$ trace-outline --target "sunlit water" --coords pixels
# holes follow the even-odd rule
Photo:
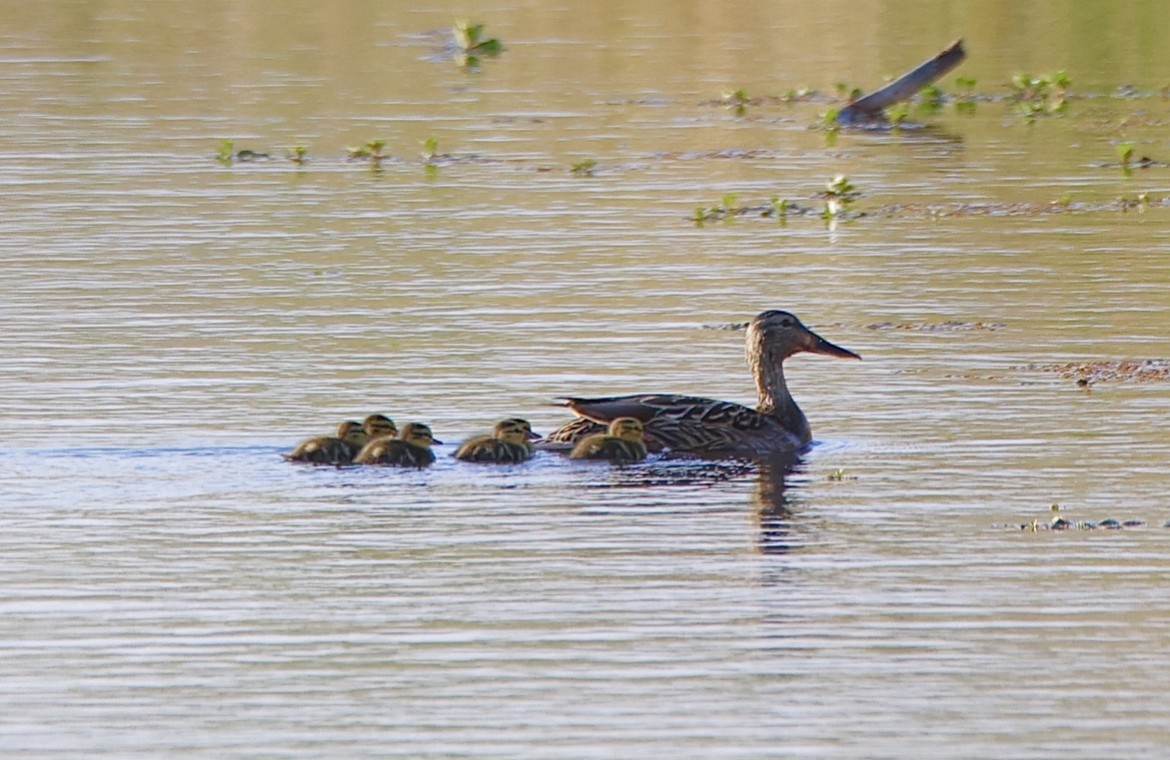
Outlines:
[[[1044,14],[1007,3],[918,6],[663,3],[411,9],[411,4],[59,4],[14,10],[0,42],[0,326],[0,589],[0,750],[15,757],[1160,757],[1170,740],[1163,707],[1170,627],[1166,606],[1167,381],[1077,383],[1058,364],[1168,358],[1167,169],[1120,171],[1115,144],[1165,160],[1162,51],[1132,52],[1127,30],[1165,20],[1066,13],[1047,37]],[[787,468],[661,460],[619,469],[547,455],[504,468],[455,463],[454,446],[505,416],[524,415],[545,433],[566,420],[554,397],[668,390],[752,402],[739,324],[765,308],[789,308],[823,336],[864,355],[862,363],[799,355],[787,364],[790,386],[813,424],[816,446]],[[963,35],[982,100],[974,113],[911,114],[929,128],[828,136],[818,126],[829,96],[791,104],[768,99],[738,116],[717,102],[726,89],[773,97],[801,87],[874,86]],[[298,441],[374,411],[430,423],[444,443],[432,469],[299,467],[281,459]],[[1067,115],[1028,122],[1001,97],[1013,72],[1068,69],[1079,92]],[[470,13],[509,48],[472,75],[442,57],[443,29]],[[731,196],[747,207],[786,197],[812,214],[693,224],[692,215]],[[818,217],[825,180],[847,174],[868,216],[830,226]],[[1055,502],[1070,521],[1141,521],[1118,530],[1046,530]],[[275,159],[221,166],[214,155],[224,137]],[[383,169],[346,159],[346,147],[386,139]],[[311,149],[301,169],[279,157],[296,143]],[[435,172],[420,155],[427,137],[439,140]],[[1132,83],[1141,98],[1105,97]],[[593,177],[569,169],[592,158]]]

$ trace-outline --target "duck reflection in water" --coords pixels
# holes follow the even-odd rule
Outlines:
[[[757,483],[753,499],[755,507],[754,516],[757,532],[757,551],[762,554],[784,554],[801,547],[801,542],[792,535],[795,516],[787,495],[787,479],[798,470],[802,462],[798,453],[787,453],[774,456],[758,463]]]

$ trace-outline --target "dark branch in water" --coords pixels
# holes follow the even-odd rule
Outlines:
[[[961,39],[955,41],[941,52],[881,89],[853,101],[840,111],[836,119],[838,124],[855,124],[869,122],[882,122],[886,121],[883,111],[899,102],[908,99],[955,68],[964,60],[966,56]]]

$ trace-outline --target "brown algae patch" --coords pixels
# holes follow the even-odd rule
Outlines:
[[[1162,382],[1170,380],[1170,361],[1159,359],[1146,359],[1144,360],[1094,361],[1055,364],[1031,365],[1027,368],[1058,374],[1063,379],[1072,380],[1082,387],[1102,382],[1131,383]]]
[[[883,322],[866,325],[867,330],[891,330],[929,332],[958,332],[981,331],[996,331],[1005,329],[1006,325],[1002,323],[990,322],[967,322],[955,320],[948,320],[943,322],[931,323],[905,323]]]

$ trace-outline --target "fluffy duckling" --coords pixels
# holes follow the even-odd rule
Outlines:
[[[368,441],[368,437],[361,423],[352,420],[341,423],[335,436],[324,436],[310,439],[297,446],[292,453],[286,456],[287,461],[340,465],[350,464],[355,456]]]
[[[392,419],[385,415],[381,414],[370,414],[363,421],[362,426],[369,440],[384,437],[395,437],[398,433],[398,428]]]
[[[607,460],[619,464],[642,461],[647,457],[647,451],[644,439],[644,426],[640,420],[628,417],[620,417],[611,422],[607,432],[587,436],[579,441],[570,454],[571,459]]]
[[[508,418],[496,424],[492,434],[474,437],[464,442],[455,453],[455,458],[464,461],[504,463],[518,463],[530,459],[533,453],[532,440],[540,437],[532,431],[529,421],[519,418]]]
[[[369,441],[353,459],[355,464],[385,464],[418,467],[424,467],[433,463],[436,458],[430,446],[443,443],[435,439],[429,426],[421,423],[409,423],[401,429],[398,437],[394,438],[383,437]]]

